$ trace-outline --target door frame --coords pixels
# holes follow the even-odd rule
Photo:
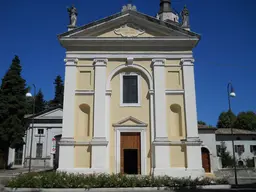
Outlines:
[[[207,152],[208,156],[208,160],[209,166],[210,171],[208,172],[205,171],[205,173],[212,173],[212,169],[211,164],[212,166],[211,158],[211,154],[209,149],[207,148],[209,147],[203,146],[201,147],[201,151],[202,165],[203,169],[204,169],[203,164],[204,166],[203,159],[203,149],[205,149],[209,152]]]
[[[121,163],[121,157],[120,153],[121,145],[121,133],[132,132],[140,133],[141,149],[141,175],[146,175],[147,164],[146,145],[146,127],[139,127],[134,126],[130,127],[116,127],[114,128],[115,132],[115,173],[120,173]]]

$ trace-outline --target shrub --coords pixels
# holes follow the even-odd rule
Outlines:
[[[254,162],[254,158],[247,158],[246,160],[245,158],[245,163],[246,167],[250,168],[254,168],[255,167]]]
[[[145,176],[135,176],[116,174],[109,175],[107,174],[90,174],[86,175],[80,174],[71,174],[56,172],[48,172],[44,173],[32,173],[22,174],[14,178],[8,182],[7,187],[14,188],[87,188],[85,189],[93,188],[115,188],[150,187],[184,187],[188,186],[192,187],[198,185],[223,184],[227,184],[227,180],[215,180],[207,178],[193,180],[189,178],[174,178],[166,176],[159,177]]]

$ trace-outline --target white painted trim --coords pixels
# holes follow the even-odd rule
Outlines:
[[[180,94],[184,94],[184,90],[165,90],[165,94],[167,95]]]
[[[94,90],[75,90],[75,94],[78,95],[94,95]]]
[[[146,127],[116,127],[114,128],[115,132],[115,164],[116,162],[115,169],[115,173],[120,173],[120,164],[121,166],[120,158],[121,160],[120,153],[120,142],[121,136],[120,136],[122,132],[136,132],[140,133],[141,139],[141,175],[146,175],[147,163],[147,159],[146,150],[147,152],[146,143]]]
[[[124,73],[120,73],[120,106],[123,107],[140,107],[141,105],[141,75],[137,73],[133,72],[122,72]],[[138,103],[123,103],[123,77],[125,76],[136,76],[137,78],[137,85],[138,99]]]
[[[197,41],[198,39],[199,38],[187,37],[181,37],[178,36],[174,37],[153,37],[155,38],[149,37],[137,37],[136,40],[140,40],[142,42],[148,41],[152,42],[152,41],[156,42],[163,41],[190,41],[192,40]],[[65,41],[69,42],[74,41],[74,42],[83,41],[101,41],[104,39],[97,37],[62,37],[61,36],[60,41]],[[109,41],[116,41],[114,42],[122,41],[122,42],[134,40],[134,38],[132,37],[121,38],[119,37],[106,37],[105,36],[104,41],[108,42]]]
[[[111,90],[111,81],[115,74],[119,71],[126,68],[134,68],[139,70],[143,73],[145,74],[148,79],[149,83],[149,89],[152,90],[153,90],[153,80],[151,75],[148,70],[143,67],[143,66],[135,64],[129,65],[123,64],[121,65],[120,65],[113,70],[108,77],[106,86],[106,90]]]
[[[67,51],[67,57],[70,58],[90,59],[99,58],[106,58],[110,59],[115,58],[125,58],[130,57],[138,59],[143,59],[141,58],[149,59],[153,59],[162,58],[175,60],[178,59],[186,58],[190,59],[192,57],[192,53],[158,53],[154,52],[142,53],[128,53],[130,52],[124,53],[119,53],[115,52],[111,53],[107,52],[97,53],[93,53],[73,51]],[[173,66],[175,65],[170,65]]]

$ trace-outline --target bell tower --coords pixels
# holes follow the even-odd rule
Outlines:
[[[176,14],[172,8],[171,4],[171,0],[160,0],[160,9],[158,13],[158,18],[163,21],[170,20],[178,23],[179,21],[179,17],[177,13]]]

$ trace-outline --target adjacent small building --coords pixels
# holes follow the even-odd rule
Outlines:
[[[9,149],[9,155],[8,162],[9,166],[14,167],[25,167],[29,166],[30,153],[31,141],[31,135],[32,137],[32,156],[31,163],[32,167],[54,167],[54,162],[56,146],[55,136],[62,134],[62,107],[54,107],[56,108],[51,108],[39,113],[34,115],[35,116],[29,115],[25,117],[29,122],[28,128],[25,134],[24,140],[25,144],[21,147],[16,149]],[[34,125],[32,125],[32,120],[34,117]],[[34,127],[33,130],[33,137],[32,134],[32,127]]]
[[[248,158],[253,163],[255,168],[256,162],[255,164],[256,150],[256,131],[252,131],[239,129],[233,129],[233,136],[231,133],[231,128],[212,128],[205,126],[199,125],[199,136],[202,143],[202,164],[206,172],[213,173],[219,169],[224,168],[221,161],[220,152],[221,146],[226,146],[226,151],[230,153],[230,156],[233,156],[232,136],[234,140],[235,150],[235,154],[238,167],[239,166],[247,166],[246,162],[247,162]]]

